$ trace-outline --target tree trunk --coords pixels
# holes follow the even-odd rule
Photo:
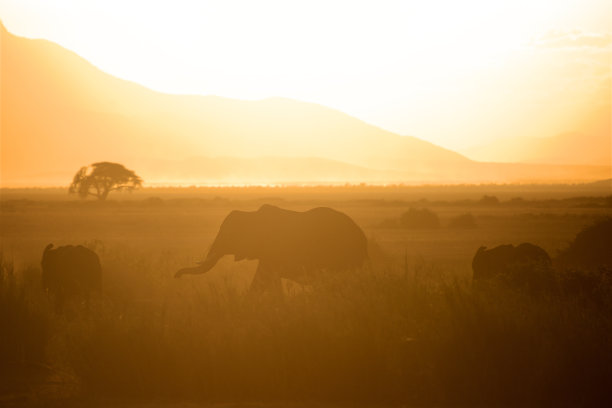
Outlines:
[[[110,191],[110,190],[105,188],[102,192],[102,193],[98,195],[98,200],[102,201],[106,200],[107,197]]]

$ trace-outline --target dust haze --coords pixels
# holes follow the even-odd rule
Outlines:
[[[497,2],[341,2],[180,2],[173,3],[103,2],[6,0],[0,10],[0,407],[269,407],[612,406],[612,150],[609,9],[595,0],[576,6],[572,0]]]
[[[601,403],[609,398],[605,385],[612,368],[609,240],[612,205],[607,183],[603,186],[357,187],[334,187],[145,189],[100,200],[67,201],[65,190],[4,190],[2,204],[2,349],[2,398],[12,404],[102,405],[127,401],[191,401],[199,404],[309,402],[338,404],[497,405]],[[546,258],[488,256],[487,261],[477,261],[479,248],[526,244],[539,248]],[[300,216],[321,207],[334,208],[330,216],[351,227],[342,234],[331,220],[318,224],[317,216],[302,224]],[[74,252],[49,267],[47,251]],[[599,236],[576,237],[592,226],[604,225]],[[362,231],[365,247],[347,246],[352,233],[358,242]],[[74,278],[52,273],[64,263]],[[336,266],[329,262],[342,259],[341,250],[353,261]],[[96,285],[96,258],[101,266],[101,288]],[[254,224],[263,210],[268,220],[262,227]],[[336,249],[324,256],[313,245]],[[177,273],[185,268],[197,269],[196,275]],[[313,242],[305,232],[324,233]],[[232,214],[245,214],[231,223]],[[269,224],[288,217],[276,227]]]

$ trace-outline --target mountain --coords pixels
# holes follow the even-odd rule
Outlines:
[[[585,165],[595,165],[608,166],[612,165],[612,143],[611,110],[609,105],[595,112],[585,125],[582,132],[568,132],[551,137],[539,138],[531,137],[518,137],[510,139],[502,139],[486,145],[473,148],[463,151],[467,156],[479,160],[533,163]]]
[[[49,175],[72,174],[82,165],[99,160],[137,161],[143,158],[182,160],[193,156],[222,157],[314,157],[382,170],[407,171],[470,161],[461,155],[415,138],[398,136],[337,111],[319,105],[278,98],[255,101],[246,101],[210,96],[169,95],[155,92],[133,83],[115,78],[101,71],[77,55],[49,41],[27,39],[14,36],[2,28],[2,181],[37,179],[45,173]]]
[[[77,168],[98,161],[117,161],[134,170],[148,182],[178,180],[193,183],[211,183],[240,180],[244,183],[269,181],[302,182],[443,182],[502,181],[554,177],[598,179],[607,177],[602,168],[588,168],[584,174],[545,166],[525,168],[476,163],[457,153],[416,138],[394,134],[330,108],[283,98],[247,101],[211,96],[163,94],[105,73],[74,53],[46,40],[27,39],[12,35],[1,26],[1,127],[0,178],[2,186],[51,185],[68,184]]]

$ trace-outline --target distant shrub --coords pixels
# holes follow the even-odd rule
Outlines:
[[[487,206],[492,206],[499,205],[499,199],[495,196],[491,196],[485,195],[479,200],[479,204]]]
[[[404,228],[422,229],[433,228],[437,228],[441,225],[438,217],[435,213],[430,210],[425,208],[421,209],[416,209],[411,207],[408,211],[404,213],[400,216],[399,225]]]
[[[449,223],[449,228],[464,229],[476,228],[476,224],[475,217],[470,213],[466,213],[452,218]]]

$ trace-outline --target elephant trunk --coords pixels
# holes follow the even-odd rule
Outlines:
[[[205,261],[198,265],[199,266],[183,268],[176,272],[175,278],[179,278],[183,275],[188,274],[202,274],[207,272],[214,267],[217,262],[220,258],[220,256],[212,255],[211,256],[210,252]]]

